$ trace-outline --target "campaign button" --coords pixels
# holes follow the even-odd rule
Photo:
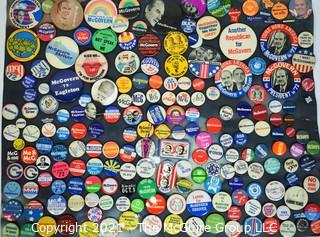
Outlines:
[[[305,31],[303,32],[301,32],[298,36],[298,43],[301,48],[309,48],[313,45],[314,41],[314,37],[313,37],[312,33]]]
[[[260,46],[263,53],[270,60],[279,62],[281,61],[285,61],[291,58],[294,54],[297,49],[298,45],[298,37],[294,30],[290,26],[283,24],[273,24],[266,29],[262,34],[260,40]],[[281,39],[281,42],[273,39],[277,38]]]
[[[37,78],[40,79],[44,78],[48,76],[50,72],[50,67],[46,60],[42,59],[38,59],[32,62],[30,70],[32,75]]]
[[[192,158],[194,162],[200,165],[201,165],[205,164],[208,160],[208,155],[206,151],[203,149],[199,148],[195,150],[194,150],[192,154]]]
[[[277,210],[277,206],[276,208],[275,204],[271,203],[265,203],[262,208],[262,212],[264,215],[265,216],[268,218],[272,217],[276,214]]]
[[[309,222],[306,218],[299,218],[296,222],[297,230],[300,232],[306,232],[309,228],[310,230]]]
[[[309,172],[313,169],[314,169],[316,165],[315,162],[316,162],[314,158],[315,157],[313,157],[309,155],[306,155],[302,156],[299,160],[299,164],[302,169],[307,172]]]
[[[223,232],[225,227],[225,221],[224,216],[221,215],[216,213],[213,213],[208,216],[205,221],[205,225],[209,227],[209,229],[210,233],[215,234],[217,234]]]
[[[148,212],[152,214],[157,215],[162,214],[166,207],[166,200],[163,196],[159,194],[156,194],[150,198],[146,200],[146,208]]]
[[[245,15],[251,17],[256,15],[259,11],[259,4],[255,1],[250,0],[246,0],[243,4],[242,6],[242,10]]]
[[[25,69],[23,64],[19,62],[15,62],[15,61],[10,63],[6,66],[5,71],[6,78],[7,78],[12,81],[19,81],[24,77],[25,73]]]
[[[97,29],[105,29],[111,26],[118,13],[116,5],[111,1],[109,0],[94,0],[87,4],[87,5],[84,12],[84,16],[85,20],[92,28]],[[106,13],[103,15],[99,14],[102,12]]]
[[[2,208],[2,217],[6,220],[10,222],[13,222],[19,219],[22,215],[24,210],[23,206],[20,202],[20,201],[13,199],[12,199],[3,203]]]
[[[305,49],[303,50],[299,50],[294,54],[292,58],[292,62],[293,66],[297,69],[298,72],[303,73],[307,73],[313,70],[315,66],[316,61],[316,57],[314,55],[312,51]]]
[[[6,46],[7,46],[7,50],[10,56],[15,60],[22,62],[30,61],[36,57],[40,50],[40,41],[38,37],[33,31],[26,29],[18,29],[13,32],[12,32],[8,38]],[[22,44],[29,45],[31,46],[27,48],[21,47],[16,48],[15,45],[20,44]],[[21,1],[17,1],[13,4],[20,2]]]
[[[195,216],[203,216],[209,213],[212,209],[212,202],[210,196],[205,191],[201,190],[195,190],[190,193],[187,198],[186,201],[187,211],[188,209],[189,213]]]
[[[171,31],[165,36],[164,41],[164,48],[168,53],[172,55],[175,54],[182,54],[187,50],[188,46],[188,40],[186,36],[186,35],[181,32],[177,31]]]
[[[128,142],[134,142],[137,138],[137,134],[136,129],[132,127],[127,127],[129,128],[125,128],[123,131],[123,136],[122,136],[125,141]]]
[[[75,63],[75,70],[79,78],[85,82],[89,83],[93,83],[98,80],[104,78],[108,70],[108,64],[107,60],[103,54],[97,51],[93,50],[88,50],[83,52],[82,52],[77,59]]]
[[[275,3],[271,9],[271,14],[273,17],[274,18],[278,20],[283,20],[288,16],[289,12],[289,10],[286,4],[279,2],[277,3]]]
[[[53,181],[52,185],[51,186],[51,191],[55,194],[59,194],[59,195],[64,193],[67,187],[65,182],[62,180],[56,179],[58,180]]]
[[[52,195],[52,196],[48,198],[46,207],[49,213],[55,216],[58,216],[64,213],[67,207],[67,202],[65,198],[61,195]]]
[[[233,59],[241,61],[245,60],[251,57],[254,53],[258,44],[257,43],[257,38],[255,33],[252,28],[247,25],[240,23],[235,23],[226,27],[222,32],[220,36],[220,41],[219,39],[221,50],[226,57],[230,59]],[[245,35],[245,37],[239,38],[239,33],[241,33],[240,35]],[[231,46],[232,50],[229,50]]]
[[[157,190],[157,186],[156,182],[152,179],[147,178],[149,179],[144,179],[139,182],[137,186],[137,191],[139,196],[144,199],[149,199],[153,197],[156,194]]]
[[[21,193],[21,188],[20,184],[14,181],[10,181],[5,184],[3,188],[3,193],[6,198],[10,199],[14,199],[19,197]]]
[[[181,22],[180,28],[181,28],[184,33],[188,33],[189,34],[193,33],[196,29],[196,21],[194,19],[188,18],[184,18]]]
[[[50,41],[46,48],[46,53],[45,53],[47,61],[54,67],[58,69],[65,69],[70,67],[73,66],[79,54],[79,48],[75,41],[72,39],[68,37],[64,36],[60,36],[55,38]],[[64,56],[68,54],[68,57]]]
[[[71,102],[77,99],[80,95],[82,90],[83,84],[81,80],[79,78],[75,73],[74,71],[70,70],[60,70],[60,71],[53,75],[50,82],[50,88],[51,92],[53,95],[58,101],[68,103],[66,102]]]
[[[187,73],[188,67],[188,62],[186,58],[184,56],[176,54],[177,55],[170,55],[165,61],[165,66],[164,64],[165,70],[169,76],[176,78],[182,77],[183,76]]]
[[[209,87],[208,87],[206,91],[206,95],[209,100],[214,101],[218,99],[219,99],[220,95],[220,93],[219,89],[213,86]]]
[[[189,55],[188,59],[189,67],[190,72],[195,76],[201,78],[209,78],[215,75],[218,71],[220,67],[221,63],[221,57],[217,50],[212,48],[204,47],[199,47],[197,48],[192,50]],[[199,86],[197,90],[201,90]],[[193,81],[193,84],[197,83]],[[205,82],[203,81],[202,85]]]
[[[136,20],[138,21],[133,22],[131,26],[131,31],[136,35],[141,36],[145,35],[146,31],[147,33],[148,28],[147,24],[145,22],[141,20]]]

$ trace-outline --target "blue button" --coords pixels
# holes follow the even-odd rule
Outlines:
[[[241,118],[249,117],[250,116],[252,112],[252,108],[250,104],[246,102],[241,102],[237,104],[236,109],[236,110],[238,114]]]
[[[83,86],[83,82],[79,78],[75,72],[71,70],[61,70],[59,71],[53,75],[50,81],[50,89],[52,94],[58,101],[68,103],[73,101],[77,99],[81,94],[81,93]]]
[[[89,132],[91,136],[91,137],[95,138],[99,138],[104,132],[104,127],[101,123],[95,122],[94,122],[90,124],[88,128]]]

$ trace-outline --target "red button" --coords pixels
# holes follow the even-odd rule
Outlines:
[[[155,215],[159,215],[160,214],[165,210],[166,206],[166,201],[164,197],[159,194],[157,194],[152,197],[146,200],[146,207],[148,212]]]
[[[70,174],[74,176],[83,176],[81,175],[85,174],[86,170],[86,165],[83,160],[78,159],[76,160],[71,161],[69,169],[70,169]]]
[[[264,226],[264,233],[268,234],[269,235],[274,235],[278,232],[280,227],[280,224],[279,220],[273,217],[270,217],[265,219],[263,224]]]
[[[212,117],[208,119],[206,123],[207,130],[213,133],[219,133],[222,129],[222,123],[220,119],[213,117]]]
[[[310,227],[311,227],[311,231],[315,234],[320,234],[320,220],[314,220],[316,221],[312,221]]]
[[[283,122],[283,117],[282,115],[277,113],[273,113],[273,115],[272,113],[269,120],[270,122],[273,126],[280,126]]]
[[[304,91],[309,92],[313,91],[315,87],[315,84],[313,79],[309,78],[304,78],[306,79],[303,79],[302,83],[302,87]]]
[[[33,147],[29,146],[27,147],[26,147],[22,150],[20,156],[21,154],[21,160],[26,164],[31,164],[35,163],[38,157],[38,153],[36,149]]]
[[[206,151],[203,149],[199,148],[197,149],[192,153],[192,157],[195,163],[196,163],[200,165],[202,165],[206,163],[208,159],[208,155]]]
[[[81,123],[76,123],[72,125],[71,130],[71,136],[76,139],[81,139],[85,138],[85,137],[87,133],[87,126],[86,128],[85,124]]]
[[[231,206],[227,213],[229,219],[232,220],[236,221],[241,219],[242,213],[241,209],[239,208],[241,207],[235,206]]]
[[[290,138],[294,137],[296,133],[296,129],[292,127],[287,127],[286,130],[286,135]]]
[[[252,112],[253,118],[258,121],[262,121],[267,119],[268,115],[268,110],[266,106],[262,105],[257,105],[253,107]]]
[[[193,80],[192,85],[193,87],[196,91],[200,91],[204,89],[205,87],[205,81],[203,79],[197,78]]]

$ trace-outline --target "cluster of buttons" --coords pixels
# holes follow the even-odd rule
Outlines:
[[[5,70],[4,105],[2,109],[4,165],[2,217],[5,221],[1,237],[58,236],[70,236],[75,233],[81,237],[116,236],[123,231],[136,231],[138,236],[155,236],[174,235],[196,237],[222,233],[227,237],[269,235],[294,236],[298,233],[309,234],[320,234],[319,174],[316,162],[320,154],[320,145],[313,113],[315,109],[313,70],[316,60],[312,51],[313,37],[310,27],[312,9],[311,0],[260,1],[256,0],[153,0],[149,1],[127,0],[114,1],[110,0],[12,0],[9,5],[8,16],[10,20],[6,45],[8,55]]]

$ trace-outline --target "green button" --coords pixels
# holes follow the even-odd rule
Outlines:
[[[94,48],[99,51],[103,53],[108,53],[114,50],[117,45],[117,36],[115,32],[113,30],[109,29],[100,29],[102,30],[97,30],[94,34],[92,38],[92,43]]]
[[[42,5],[42,9],[45,14],[50,14],[52,8],[54,3],[53,2],[52,0],[47,0],[43,1]]]
[[[20,237],[35,237],[36,233],[32,231],[32,223],[27,223],[23,225],[21,229],[21,232]],[[36,227],[35,225],[34,228]]]
[[[306,148],[307,152],[311,155],[315,155],[319,154],[320,149],[320,145],[318,141],[312,140],[308,142],[306,146]]]
[[[19,235],[19,227],[14,223],[8,223],[4,225],[2,229],[2,235],[0,236],[5,237],[18,237]]]
[[[197,168],[193,169],[191,176],[193,181],[198,184],[200,184],[204,183],[207,177],[207,173],[206,173],[205,169],[204,169],[200,167],[195,167]]]
[[[224,217],[222,215],[214,213],[214,214],[209,215],[206,219],[205,224],[208,228],[207,228],[209,232],[213,233],[214,234],[220,233],[224,231],[225,223]]]
[[[187,193],[191,191],[193,186],[193,183],[187,179],[179,179],[176,183],[176,187],[179,192],[182,193]]]
[[[131,206],[131,210],[137,213],[139,213],[143,211],[144,209],[144,202],[140,199],[134,199],[133,201],[132,199]]]
[[[138,193],[141,198],[148,199],[155,195],[157,191],[157,186],[154,180],[152,179],[143,179],[138,183],[137,188]]]

